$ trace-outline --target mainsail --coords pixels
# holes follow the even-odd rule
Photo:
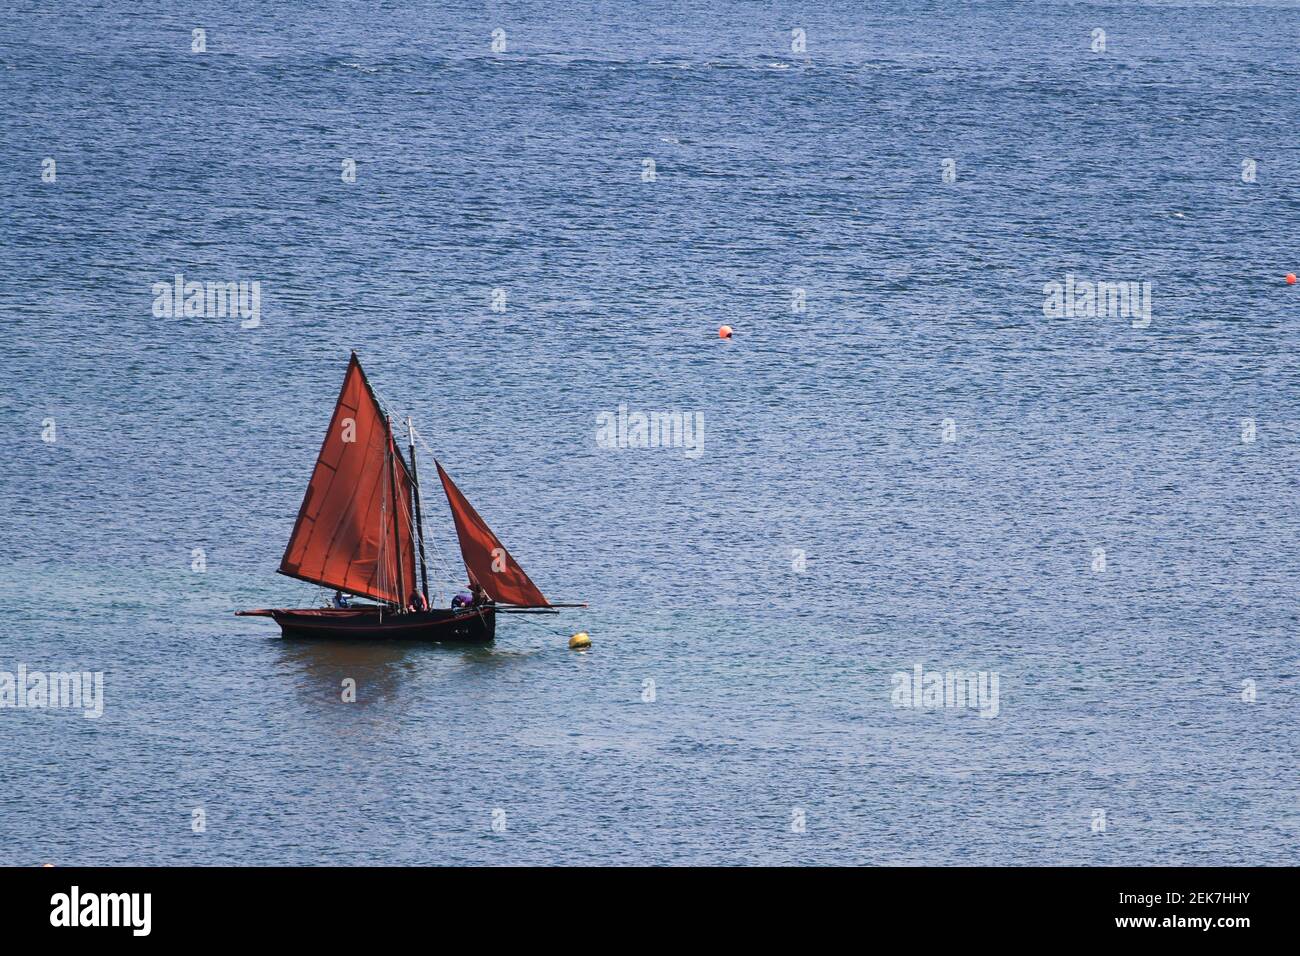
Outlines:
[[[460,491],[440,464],[436,463],[453,516],[464,561],[472,582],[479,583],[494,601],[525,607],[547,608],[552,606],[518,564],[506,551],[497,537]]]
[[[388,421],[353,353],[334,413],[279,570],[283,574],[339,590],[404,606],[417,590],[411,508],[412,480],[394,441]]]

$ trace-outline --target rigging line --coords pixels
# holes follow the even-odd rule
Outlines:
[[[448,580],[454,583],[459,577],[452,572],[442,553],[441,547],[435,538],[433,542],[433,551],[446,575]],[[422,449],[432,462],[436,465],[437,461],[433,451],[426,443],[417,430],[415,441],[418,447]]]
[[[466,573],[462,570],[459,574],[453,570],[451,565],[446,559],[439,544],[434,542],[431,551],[437,562],[442,579],[451,589],[459,590],[463,589]]]
[[[414,552],[416,531],[416,520],[408,495],[400,495],[398,505],[397,504],[399,517],[404,517],[412,539],[412,549]],[[417,591],[420,585],[418,578],[418,568],[412,567],[412,578]]]
[[[544,624],[540,621],[531,620],[527,615],[517,615],[523,623],[540,628],[552,636],[561,637],[566,637],[565,632],[553,630],[549,625]]]
[[[386,548],[387,535],[386,531],[381,531],[376,546],[376,564],[373,576],[376,591],[381,594],[391,593],[389,586],[389,576],[387,571]],[[378,482],[380,498],[380,529],[386,529],[388,520],[388,492],[381,472]]]
[[[451,575],[450,570],[441,553],[436,541],[426,535],[424,541],[427,550],[431,544],[435,557],[441,566],[442,571],[446,573],[449,580],[454,582],[455,578]],[[402,505],[404,514],[413,522],[414,516],[408,503],[403,500]],[[418,434],[416,440],[419,441]]]
[[[438,593],[430,596],[431,601],[435,595],[440,605],[443,600],[442,585],[447,585],[448,591],[459,587],[456,578],[452,573],[436,543],[426,535],[425,540],[426,552],[432,550],[433,555],[437,562],[443,575],[443,580],[437,580],[437,573],[439,569],[435,569],[435,581],[440,585]],[[410,527],[414,528],[414,518],[409,502],[404,499],[399,502],[400,513],[406,517]]]
[[[459,587],[460,576],[453,572],[450,565],[446,559],[436,538],[426,537],[426,547],[431,543],[431,549],[446,583],[452,588]],[[406,417],[393,403],[389,402],[381,392],[370,383],[371,389],[383,412],[388,416],[399,419]],[[436,457],[433,451],[424,441],[418,430],[415,434],[415,442],[436,464]]]
[[[381,593],[392,593],[387,556],[387,533],[381,533],[378,542],[377,565],[377,579],[380,583],[379,589]],[[381,504],[381,520],[380,527],[384,528],[388,521],[388,505],[385,492],[385,499]]]
[[[386,427],[384,431],[386,468],[388,481],[381,481],[386,509],[381,525],[384,530],[380,537],[380,547],[387,550],[392,559],[392,568],[386,560],[381,565],[388,584],[387,591],[395,596],[395,604],[403,610],[406,606],[405,580],[403,580],[402,551],[397,531],[400,526],[403,506],[401,496],[395,495],[394,471],[395,467],[393,459],[395,452],[391,438],[391,428]],[[390,543],[389,529],[393,529]]]
[[[403,420],[411,417],[390,402],[373,385],[369,387],[374,394],[374,398],[380,405],[380,409],[390,420]],[[402,514],[406,515],[411,523],[412,537],[416,532],[416,523],[408,502],[402,502]],[[437,542],[434,542],[434,553],[446,574],[448,580],[455,581],[442,556],[441,551],[437,551]],[[396,449],[396,432],[390,435],[393,439],[395,452],[400,459],[400,450]],[[425,445],[418,431],[412,437],[421,445]],[[425,546],[429,544],[430,538],[426,535],[422,536]]]
[[[394,570],[398,578],[396,586],[393,591],[399,598],[399,603],[405,608],[407,599],[406,587],[401,560],[404,556],[401,545],[394,535],[393,545],[395,560],[395,566]],[[407,495],[398,494],[393,504],[395,523],[399,528],[402,523],[402,517],[406,518],[406,525],[413,538],[414,534],[414,520]],[[389,452],[395,459],[400,453],[394,443]],[[412,567],[412,580],[418,590],[417,570]]]
[[[386,400],[384,396],[367,375],[366,382],[369,386],[370,391],[381,406],[381,410],[388,412],[393,406]]]
[[[375,583],[375,591],[381,594],[387,593],[386,584],[384,580],[384,560],[385,562],[383,537],[381,534],[376,547],[376,564],[373,576]],[[385,509],[385,503],[381,497],[380,508],[380,517],[381,527],[386,516]]]
[[[393,403],[388,401],[385,397],[378,389],[374,387],[373,383],[369,383],[372,392],[382,411],[387,416],[394,420],[400,421],[408,417],[407,413],[403,412]]]

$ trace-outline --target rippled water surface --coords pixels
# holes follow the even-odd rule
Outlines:
[[[1281,281],[1300,266],[1300,11],[1295,4],[863,3],[166,5],[18,3],[0,24],[0,317],[4,335],[0,476],[0,668],[103,670],[105,714],[0,708],[0,845],[5,863],[903,863],[942,864],[1295,863],[1298,833],[1297,638],[1300,290]],[[283,642],[269,620],[234,618],[232,609],[317,603],[320,591],[274,574],[352,348],[386,401],[422,424],[426,440],[548,596],[593,604],[564,618],[503,617],[492,648]],[[891,675],[915,667],[998,672],[999,713],[894,707]],[[1152,283],[1152,320],[1045,317],[1043,285],[1066,277]],[[261,320],[154,317],[152,284],[187,279],[261,282]],[[703,450],[598,448],[596,416],[619,407],[703,414]],[[445,504],[429,500],[443,597],[459,560]],[[592,633],[589,653],[565,648],[576,629]],[[339,701],[344,678],[357,680],[357,703]]]

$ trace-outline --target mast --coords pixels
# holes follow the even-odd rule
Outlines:
[[[426,607],[429,603],[429,594],[422,514],[422,502],[416,462],[416,452],[414,444],[414,434],[411,417],[409,415],[406,420],[408,431],[408,442],[416,524],[421,580]]]
[[[405,608],[407,595],[402,594],[404,582],[399,514],[399,505],[393,456],[395,445],[390,417],[385,414],[385,423],[388,441],[387,454],[391,494],[393,523],[393,539],[397,570],[397,585],[396,592],[399,598],[398,603],[399,608]]]

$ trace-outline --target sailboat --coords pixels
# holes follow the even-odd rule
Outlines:
[[[353,351],[337,403],[278,573],[376,602],[340,608],[279,608],[236,611],[236,615],[272,617],[287,637],[394,639],[476,642],[493,641],[497,613],[558,613],[558,607],[581,607],[585,604],[552,604],[525,573],[438,462],[434,462],[452,514],[463,560],[476,597],[468,606],[435,609],[430,606],[422,504],[412,422],[407,418],[409,462],[399,450],[390,415],[385,412]]]

